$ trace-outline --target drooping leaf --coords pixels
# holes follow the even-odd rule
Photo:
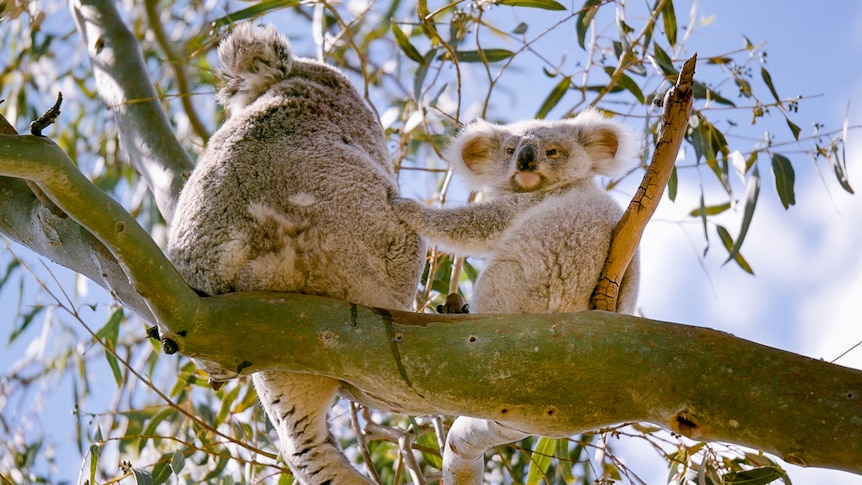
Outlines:
[[[8,264],[4,273],[2,277],[0,277],[0,289],[7,282],[9,278],[14,272],[17,268],[21,267],[20,259],[14,258]]]
[[[623,73],[618,76],[617,85],[622,87],[632,93],[638,101],[642,104],[645,102],[644,96],[638,85],[630,77]],[[610,76],[614,75],[615,69],[609,66],[605,68],[606,73]]]
[[[554,451],[556,447],[556,438],[540,437],[537,441],[533,451],[530,457],[531,461],[526,482],[527,485],[536,485],[542,482],[547,475],[553,456]]]
[[[772,156],[772,166],[775,179],[776,189],[780,199],[785,209],[788,209],[790,205],[795,205],[795,195],[794,191],[795,173],[790,160],[782,155],[775,153]]]
[[[594,17],[598,10],[598,5],[601,0],[587,0],[584,4],[578,15],[576,23],[576,32],[579,46],[583,49],[585,49],[585,36],[590,24],[592,23]]]
[[[732,238],[726,228],[717,224],[716,229],[722,243],[727,250],[731,251],[734,244]],[[745,271],[750,274],[754,275],[752,268],[741,254],[738,251],[733,260]]]
[[[494,3],[498,5],[513,6],[533,8],[537,8],[547,10],[560,11],[567,10],[567,7],[566,7],[555,0],[498,0]]]
[[[122,386],[123,378],[123,374],[116,356],[114,354],[119,333],[120,324],[124,318],[124,313],[122,308],[118,308],[112,314],[104,326],[95,334],[106,344],[105,357],[118,387]]]
[[[180,449],[175,451],[172,455],[170,465],[171,469],[175,475],[179,475],[183,469],[185,464],[185,457],[184,450]]]
[[[668,192],[668,196],[671,201],[675,201],[677,195],[678,183],[678,177],[677,170],[676,166],[674,166],[670,177],[668,183],[667,188]]]
[[[154,485],[152,473],[135,467],[130,467],[128,471],[132,473],[136,485]]]
[[[165,407],[151,418],[141,432],[141,436],[138,442],[138,448],[139,454],[144,448],[148,440],[153,439],[155,443],[158,443],[160,438],[156,432],[158,425],[167,418],[173,416],[176,412],[173,408]]]
[[[423,62],[417,67],[414,79],[414,96],[417,100],[421,97],[431,60],[437,55],[437,48],[428,51],[423,57]]]
[[[92,444],[89,448],[90,460],[89,475],[91,485],[96,483],[95,479],[98,469],[99,465],[99,461],[101,454],[101,445],[97,444]]]
[[[654,53],[653,57],[660,70],[671,80],[676,81],[676,77],[678,76],[678,72],[675,68],[672,60],[668,54],[656,43],[653,48]]]
[[[551,91],[541,105],[535,116],[538,119],[544,119],[547,115],[559,102],[571,86],[571,76],[564,76]]]
[[[774,86],[770,73],[763,67],[761,67],[761,75],[764,82],[768,87],[776,102],[781,103],[781,100]]]
[[[793,134],[794,138],[798,141],[799,139],[799,135],[801,131],[801,128],[797,125],[792,122],[789,118],[785,118],[788,126]]]
[[[569,484],[574,483],[576,479],[572,470],[572,464],[578,461],[578,456],[572,457],[569,452],[569,439],[556,439],[555,454],[558,459],[559,466],[558,469],[565,483]],[[578,454],[581,452],[576,448],[573,452]],[[569,460],[564,459],[568,456]]]
[[[677,36],[677,23],[674,10],[673,2],[672,0],[668,0],[664,5],[661,12],[666,36],[671,47],[675,47]]]
[[[426,65],[427,61],[410,42],[407,36],[394,21],[391,25],[391,29],[397,44],[407,57],[421,65]]]
[[[759,195],[760,185],[760,179],[759,170],[756,165],[752,172],[747,185],[745,203],[743,211],[743,218],[739,234],[733,245],[729,250],[729,256],[725,263],[734,260],[745,270],[753,274],[751,271],[750,266],[741,264],[740,260],[745,261],[740,257],[740,250],[744,241],[751,223]]]
[[[20,323],[11,331],[8,343],[14,342],[29,326],[38,314],[42,312],[45,308],[43,305],[37,305],[32,306],[25,312],[20,315]]]
[[[172,457],[172,453],[166,453],[161,455],[160,460],[154,465],[151,473],[153,485],[160,485],[167,482],[172,474],[172,470],[170,466],[170,462]]]
[[[782,478],[786,477],[786,472],[777,467],[768,466],[733,472],[730,472],[724,475],[724,483],[728,485],[766,485]]]

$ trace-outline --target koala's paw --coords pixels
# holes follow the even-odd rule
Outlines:
[[[456,293],[451,293],[446,298],[445,304],[441,305],[438,305],[436,309],[438,313],[445,314],[466,314],[470,313],[469,308],[469,304],[466,303],[462,296]]]

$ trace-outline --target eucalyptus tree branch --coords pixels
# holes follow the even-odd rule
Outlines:
[[[48,258],[89,278],[101,286],[126,306],[132,309],[149,322],[156,322],[154,317],[138,292],[131,287],[125,273],[111,253],[85,229],[71,219],[49,199],[35,182],[0,176],[0,232],[10,239]],[[17,131],[4,117],[0,115],[0,135],[17,135]]]
[[[172,322],[169,327],[180,351],[216,373],[227,371],[245,374],[265,369],[321,374],[344,381],[342,395],[365,406],[413,415],[436,414],[464,415],[492,420],[525,433],[548,436],[566,436],[622,422],[640,421],[651,422],[693,439],[732,442],[774,453],[790,463],[862,473],[862,372],[768,347],[705,328],[660,322],[606,312],[536,315],[439,315],[379,310],[314,296],[271,293],[236,293],[206,298],[192,320]],[[242,335],[237,332],[238,322],[242,320]]]
[[[152,316],[159,322],[170,322],[189,318],[199,298],[181,277],[149,235],[123,207],[90,182],[77,168],[60,147],[47,138],[24,135],[0,135],[0,176],[22,178],[35,183],[55,204],[101,243],[85,253],[101,255],[101,260],[109,260],[101,251],[104,247],[127,278],[127,284],[120,283],[118,287],[126,289],[128,285],[146,304],[142,316]],[[65,241],[59,240],[51,231],[53,225],[39,221],[37,230],[45,230],[48,244],[56,245],[55,251],[65,247]],[[86,265],[81,261],[72,270]],[[11,206],[4,195],[4,206]],[[133,298],[136,308],[141,300]],[[28,245],[39,253],[38,246]],[[19,210],[19,219],[26,214]],[[93,278],[98,281],[106,278]],[[21,202],[27,207],[26,200]]]
[[[192,160],[178,141],[149,78],[139,45],[120,17],[115,2],[110,0],[70,0],[70,7],[78,29],[85,42],[93,68],[99,94],[104,104],[112,111],[117,122],[125,150],[128,154],[132,165],[144,178],[154,196],[160,212],[169,224],[172,218],[177,197],[188,173],[193,167]]]
[[[676,84],[666,93],[655,150],[650,164],[635,195],[612,233],[611,245],[596,288],[591,299],[592,308],[599,310],[615,311],[621,281],[637,249],[645,227],[657,208],[673,170],[689,119],[693,99],[692,86],[697,54],[685,62],[680,72]]]

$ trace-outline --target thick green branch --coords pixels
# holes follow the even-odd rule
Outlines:
[[[344,395],[366,405],[403,413],[467,415],[500,421],[537,435],[564,436],[621,422],[640,421],[655,423],[691,438],[732,442],[772,452],[792,463],[862,472],[862,372],[763,346],[709,329],[647,320],[604,312],[585,312],[580,314],[469,316],[417,314],[376,310],[312,296],[263,293],[240,293],[205,299],[197,319],[170,328],[182,352],[218,373],[216,366],[244,373],[272,369],[324,374],[348,382]]]
[[[134,290],[148,303],[149,310],[160,322],[188,318],[198,301],[197,295],[185,283],[149,235],[128,213],[125,209],[85,178],[62,150],[49,139],[25,135],[0,135],[0,176],[22,178],[36,183],[45,194],[75,221],[96,237],[119,263]]]
[[[178,141],[149,78],[138,42],[125,25],[117,11],[116,2],[108,0],[70,0],[70,6],[79,31],[85,41],[93,68],[99,94],[106,106],[111,109],[118,124],[123,145],[132,165],[145,179],[155,197],[159,210],[166,221],[171,222],[177,196],[185,180],[185,176],[193,167],[193,162]]]

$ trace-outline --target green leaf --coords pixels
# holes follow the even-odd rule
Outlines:
[[[801,128],[797,125],[793,123],[790,119],[786,117],[786,122],[788,126],[792,132],[794,137],[797,142],[799,139],[799,135],[801,131]]]
[[[716,227],[719,236],[725,248],[729,251],[733,248],[733,240],[726,228],[720,225]],[[737,264],[746,272],[753,275],[753,270],[743,256],[738,251],[734,259]]]
[[[765,485],[777,480],[784,478],[787,473],[776,467],[761,467],[735,472],[730,472],[724,475],[724,483],[728,485]]]
[[[675,165],[670,176],[667,187],[668,191],[668,196],[671,201],[675,201],[676,195],[677,197],[678,181],[677,169]]]
[[[114,354],[118,337],[120,324],[124,318],[124,313],[121,307],[113,312],[106,323],[96,334],[98,338],[102,339],[106,347],[105,352],[105,357],[108,364],[111,369],[113,376],[118,387],[122,385],[123,379],[123,375],[117,358]]]
[[[170,465],[171,469],[175,475],[179,475],[183,469],[185,464],[185,457],[184,450],[177,450],[172,454]]]
[[[160,441],[160,437],[156,433],[157,428],[160,423],[169,417],[173,416],[177,413],[173,408],[165,407],[150,419],[147,424],[141,432],[141,437],[138,441],[138,452],[140,453],[144,448],[148,440],[153,439],[156,444]]]
[[[620,86],[631,92],[640,103],[644,104],[645,100],[644,96],[638,85],[627,75],[623,73],[619,75],[617,82],[617,86]],[[615,69],[609,66],[605,68],[605,72],[610,76],[614,75]]]
[[[427,65],[427,61],[410,42],[407,36],[394,21],[391,25],[391,29],[394,35],[396,42],[402,51],[412,60],[421,65]]]
[[[544,119],[547,115],[559,102],[571,86],[571,76],[564,76],[552,90],[543,102],[535,116],[537,119]]]
[[[497,0],[496,5],[515,6],[541,9],[559,11],[567,10],[567,8],[555,0]]]
[[[676,46],[677,34],[677,23],[672,0],[668,0],[662,8],[662,14],[665,33],[671,47]]]
[[[574,463],[578,461],[578,456],[571,456],[569,452],[569,439],[557,439],[555,442],[555,455],[558,459],[558,468],[557,468],[565,483],[570,484],[574,483],[576,479],[572,471]],[[580,454],[579,450],[575,449],[574,452]]]
[[[21,266],[20,260],[13,258],[9,263],[6,268],[5,272],[0,280],[0,289],[6,283],[9,278],[14,272],[15,270]]]
[[[96,483],[95,479],[99,464],[99,460],[101,455],[101,445],[97,444],[94,444],[89,447],[90,457],[90,464],[89,471],[90,481],[91,485]]]
[[[775,100],[781,105],[781,100],[775,88],[770,74],[765,68],[761,67],[761,73],[763,80],[769,89]]]
[[[708,99],[724,105],[735,107],[735,103],[728,99],[723,97],[717,92],[708,87],[702,83],[694,80],[692,87],[692,95],[697,99]]]
[[[425,80],[427,75],[431,60],[436,56],[437,50],[436,48],[428,51],[423,57],[423,62],[419,63],[414,79],[414,97],[418,100],[421,96]]]
[[[486,62],[491,63],[501,61],[513,56],[514,52],[504,49],[488,49],[480,51],[460,51],[456,52],[456,57],[459,62]]]
[[[542,481],[547,476],[548,470],[552,460],[554,451],[556,447],[556,438],[540,437],[538,440],[530,457],[531,461],[526,482],[527,485],[536,485]]]
[[[130,467],[129,471],[132,473],[134,478],[137,485],[154,485],[152,473],[140,469],[135,467]]]
[[[244,20],[257,17],[271,11],[283,8],[293,7],[300,4],[300,0],[275,0],[269,1],[261,2],[250,7],[234,12],[228,14],[211,22],[211,26],[216,29]]]
[[[679,72],[674,68],[673,62],[669,55],[656,43],[654,46],[654,53],[653,57],[660,70],[669,78],[675,82]]]
[[[795,172],[789,159],[777,153],[772,155],[772,166],[775,179],[776,189],[780,199],[785,209],[788,209],[790,205],[795,205],[795,196],[794,192]]]
[[[704,215],[711,216],[719,214],[724,212],[732,207],[730,201],[722,204],[711,206],[703,206],[697,209],[692,210],[689,214],[689,216],[694,217],[701,217]]]
[[[586,33],[594,17],[598,10],[598,5],[601,0],[587,0],[579,12],[576,23],[576,32],[579,46],[583,49],[585,49],[585,39]]]
[[[417,438],[416,442],[426,448],[435,450],[438,449],[438,445],[437,438],[435,433],[423,433]],[[435,453],[430,453],[423,451],[422,455],[428,464],[437,469],[442,469],[442,459],[440,455]]]
[[[759,169],[755,166],[750,176],[746,191],[746,197],[741,228],[738,237],[729,250],[729,256],[725,263],[734,260],[746,271],[753,274],[750,267],[747,263],[743,265],[740,260],[744,261],[739,254],[751,222],[759,195],[760,185],[760,180]],[[726,246],[728,244],[723,240]]]
[[[172,470],[170,466],[170,461],[172,456],[170,453],[166,453],[161,456],[159,461],[153,467],[151,475],[152,475],[152,485],[160,485],[167,482],[172,474]]]
[[[8,343],[14,342],[29,326],[38,314],[42,312],[45,308],[44,306],[38,304],[31,307],[27,312],[20,315],[21,323],[14,328],[9,337]]]

